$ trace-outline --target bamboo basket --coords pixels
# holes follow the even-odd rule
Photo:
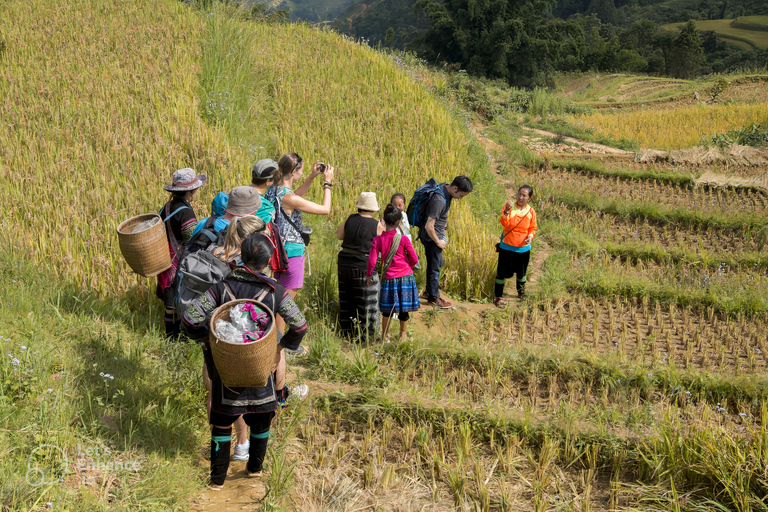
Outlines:
[[[209,329],[209,343],[216,370],[225,386],[232,387],[262,387],[266,385],[274,366],[277,348],[277,334],[274,315],[270,309],[260,302],[250,299],[240,299],[225,303],[214,310],[210,320]],[[215,322],[220,319],[230,321],[229,311],[234,305],[250,302],[269,314],[271,320],[269,329],[266,335],[259,341],[246,344],[231,344],[215,336]]]
[[[171,267],[171,262],[167,237],[165,227],[159,215],[154,213],[136,216],[121,223],[117,229],[120,248],[122,254],[128,264],[135,273],[145,277],[154,277]],[[132,232],[135,227],[142,222],[156,218],[160,219],[158,223],[146,230],[136,233]]]

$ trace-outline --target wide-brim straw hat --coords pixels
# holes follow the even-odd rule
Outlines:
[[[254,187],[246,186],[239,186],[233,188],[229,195],[227,206],[225,211],[231,215],[241,217],[255,214],[260,209],[262,204],[260,194]]]
[[[206,175],[197,175],[193,169],[189,168],[184,168],[173,172],[172,185],[164,185],[164,189],[171,192],[189,191],[194,190],[200,187],[206,182]]]
[[[379,211],[379,207],[376,196],[375,192],[362,192],[359,197],[359,198],[355,204],[356,208],[367,211]]]

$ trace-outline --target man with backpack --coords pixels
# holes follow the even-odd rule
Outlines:
[[[450,185],[446,183],[438,184],[432,179],[416,191],[408,207],[408,215],[411,225],[420,227],[418,237],[425,249],[427,263],[426,288],[426,298],[429,305],[444,309],[452,308],[452,304],[440,297],[439,288],[439,279],[441,268],[443,264],[443,250],[447,245],[446,227],[451,201],[455,199],[461,199],[470,193],[474,187],[471,181],[467,176],[462,175],[454,178]]]

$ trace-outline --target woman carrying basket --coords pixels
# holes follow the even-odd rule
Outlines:
[[[177,338],[180,333],[181,322],[176,313],[173,284],[178,266],[178,258],[180,250],[191,238],[197,223],[196,217],[191,202],[196,192],[206,181],[206,175],[198,175],[191,167],[174,171],[171,185],[164,185],[164,189],[172,194],[170,199],[161,209],[159,213],[165,224],[171,260],[171,267],[158,275],[157,296],[164,301],[165,313],[164,317],[166,336],[170,338]]]
[[[248,461],[246,468],[249,476],[259,476],[262,470],[268,443],[270,424],[278,407],[273,374],[269,376],[267,383],[264,387],[231,388],[224,385],[214,364],[208,340],[210,316],[217,307],[231,300],[260,297],[259,301],[283,319],[288,327],[287,331],[278,341],[278,348],[297,350],[307,330],[306,320],[284,287],[260,273],[268,264],[273,248],[267,237],[259,233],[253,233],[244,240],[241,250],[242,266],[235,268],[230,276],[193,301],[184,314],[184,328],[190,338],[201,343],[205,361],[205,369],[210,379],[209,412],[209,421],[212,427],[210,489],[220,490],[224,485],[230,458],[232,425],[240,415],[251,430]],[[274,368],[274,359],[268,362]]]
[[[533,195],[533,188],[528,185],[523,185],[518,191],[516,201],[506,200],[501,213],[500,220],[504,230],[500,242],[496,247],[499,254],[494,294],[494,306],[503,307],[502,299],[505,280],[516,274],[516,288],[519,299],[524,296],[528,265],[530,256],[531,242],[537,232],[537,224],[535,211],[528,203]]]

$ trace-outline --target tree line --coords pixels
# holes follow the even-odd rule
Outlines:
[[[429,61],[452,64],[474,75],[506,80],[510,85],[523,86],[547,85],[554,73],[589,70],[634,72],[683,78],[747,67],[765,67],[768,63],[768,50],[747,51],[721,41],[711,32],[699,32],[691,21],[678,33],[660,29],[660,23],[686,20],[680,18],[717,19],[728,16],[768,13],[768,2],[702,0],[685,8],[675,9],[667,4],[652,0],[367,0],[362,10],[357,3],[349,12],[362,12],[357,18],[351,14],[332,25],[337,29],[377,44],[415,51]]]

